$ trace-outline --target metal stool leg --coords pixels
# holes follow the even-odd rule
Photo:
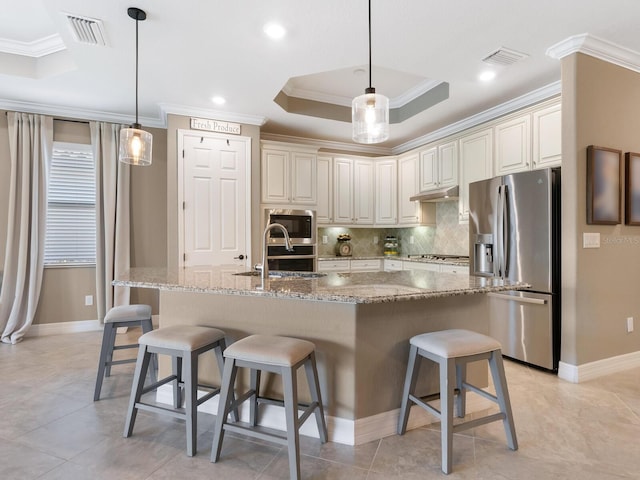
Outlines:
[[[456,382],[455,358],[445,358],[440,362],[440,386],[441,424],[442,471],[446,474],[450,473],[452,469],[453,422],[454,389]]]
[[[418,376],[420,359],[418,355],[418,348],[412,345],[410,348],[407,370],[403,389],[402,400],[398,425],[398,434],[403,435],[406,431],[411,404],[409,396],[414,392]]]
[[[147,351],[147,347],[144,345],[140,345],[137,358],[133,381],[133,386],[130,399],[124,431],[124,437],[130,437],[132,434],[138,410],[136,404],[140,401],[144,385],[144,382],[149,364],[151,354]]]
[[[328,438],[326,423],[320,390],[315,355],[313,352],[305,363],[305,370],[306,374],[312,401],[317,403],[318,405],[315,411],[315,416],[320,439],[322,443],[326,443]]]
[[[218,461],[220,455],[224,433],[224,425],[227,421],[227,416],[230,410],[230,393],[234,388],[237,369],[235,363],[235,359],[229,358],[224,365],[224,371],[221,383],[221,390],[219,396],[219,402],[216,422],[214,428],[214,435],[212,447],[211,460],[214,463]]]
[[[512,450],[517,450],[518,446],[508,390],[501,351],[493,351],[489,361],[490,368],[495,388],[500,410],[504,415],[503,423],[507,440],[508,447]]]
[[[300,478],[299,436],[298,427],[297,377],[296,372],[293,368],[282,368],[282,377],[284,389],[284,396],[285,412],[287,435],[287,442],[289,461],[290,479],[297,480]]]
[[[104,325],[104,328],[102,340],[98,369],[94,394],[94,401],[99,400],[102,386],[105,374],[106,363],[110,357],[109,352],[113,350],[112,338],[113,338],[111,333],[113,329],[113,324],[109,323]]]
[[[466,378],[466,372],[467,366],[465,362],[460,363],[456,364],[456,387],[459,392],[456,399],[457,413],[457,417],[464,418],[466,411],[466,390],[465,386]]]
[[[198,354],[194,352],[184,352],[183,363],[184,361],[184,381],[186,424],[187,452],[188,456],[193,456],[197,450],[197,407],[196,403],[197,397],[198,380],[197,376],[198,368]]]

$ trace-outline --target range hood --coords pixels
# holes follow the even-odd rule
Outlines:
[[[459,187],[457,186],[453,186],[445,188],[417,194],[411,197],[410,196],[410,201],[431,202],[439,202],[453,200],[457,199],[459,195]]]

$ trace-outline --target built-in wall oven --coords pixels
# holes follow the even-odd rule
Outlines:
[[[274,223],[282,224],[287,230],[294,248],[292,252],[287,251],[284,245],[284,234],[279,230],[275,229],[271,230],[267,246],[267,258],[269,270],[302,271],[315,271],[317,256],[315,211],[311,210],[276,209],[266,209],[264,219],[264,227],[269,224]]]

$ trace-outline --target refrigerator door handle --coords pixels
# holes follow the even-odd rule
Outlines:
[[[502,212],[503,227],[502,236],[502,250],[503,276],[506,278],[509,274],[509,264],[510,252],[509,237],[510,227],[509,194],[508,186],[503,184],[503,188],[502,203],[503,201]]]
[[[493,292],[490,292],[486,294],[491,297],[523,303],[528,303],[532,304],[543,305],[547,304],[547,301],[539,298],[521,297],[510,295],[497,293]]]
[[[504,253],[503,249],[504,245],[503,243],[504,227],[503,219],[504,213],[503,209],[504,205],[503,200],[503,187],[501,184],[498,188],[497,202],[496,219],[496,243],[494,263],[495,267],[495,276],[499,277],[503,277],[503,265]]]

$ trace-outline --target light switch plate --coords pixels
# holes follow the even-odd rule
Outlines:
[[[583,233],[583,248],[600,248],[600,233]]]

